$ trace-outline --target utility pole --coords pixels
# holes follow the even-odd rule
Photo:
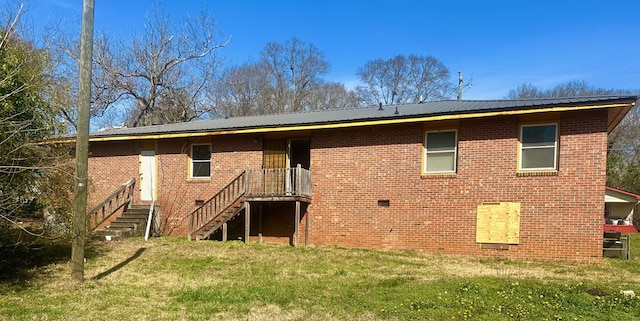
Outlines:
[[[463,77],[462,73],[458,71],[459,77],[458,91],[457,100],[461,100],[462,98],[462,93],[464,84]]]
[[[86,230],[86,221],[88,166],[89,124],[90,93],[93,41],[94,15],[94,4],[95,0],[83,0],[83,6],[81,36],[78,110],[76,149],[76,170],[75,183],[73,233],[71,263],[71,276],[73,281],[81,284],[84,280],[84,261]]]

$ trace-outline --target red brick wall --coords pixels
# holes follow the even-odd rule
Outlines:
[[[250,136],[220,136],[211,138],[160,140],[158,144],[158,198],[157,202],[160,206],[164,220],[163,225],[165,234],[176,235],[187,235],[187,223],[186,219],[189,213],[196,209],[196,200],[208,200],[237,176],[246,168],[260,168],[262,163],[262,142]],[[210,143],[212,151],[211,161],[212,165],[211,174],[211,179],[188,179],[190,145],[195,143],[200,144]]]
[[[212,137],[193,139],[168,139],[158,140],[156,145],[157,197],[156,204],[160,205],[162,218],[162,227],[165,234],[174,235],[187,235],[187,215],[197,208],[195,204],[196,200],[207,200],[238,175],[246,168],[262,168],[262,141],[252,136],[237,135],[239,136]],[[90,195],[93,204],[99,203],[110,193],[130,178],[136,177],[136,204],[149,203],[140,201],[139,158],[142,143],[135,141],[129,142],[96,142],[91,144],[91,154],[89,171],[91,180]],[[212,179],[189,179],[189,161],[190,145],[195,144],[211,144],[212,152]]]
[[[559,170],[555,176],[519,177],[516,172],[519,117],[513,116],[461,120],[458,126],[458,149],[457,174],[444,177],[421,176],[424,124],[410,124],[315,131],[311,133],[311,168],[313,179],[313,202],[309,208],[311,244],[384,249],[412,249],[430,252],[525,259],[599,261],[601,256],[606,156],[606,110],[564,113],[559,120],[560,145]],[[162,206],[165,234],[186,235],[186,216],[196,208],[195,200],[206,200],[246,168],[262,168],[262,138],[254,135],[237,135],[195,139],[170,139],[157,141],[158,183],[158,203]],[[93,199],[106,194],[131,177],[137,177],[140,142],[103,142],[92,144],[90,166]],[[520,244],[503,251],[482,249],[475,241],[476,207],[483,202],[521,202]],[[212,143],[212,180],[188,180],[188,156],[190,143]],[[263,213],[264,240],[291,243],[293,214],[278,209],[270,215],[268,210]],[[304,244],[305,220],[303,214],[300,226],[300,243]],[[252,216],[252,241],[257,235],[256,212]],[[377,200],[389,200],[390,207],[378,207]]]
[[[314,189],[313,193],[311,239],[312,244],[373,248],[423,250],[429,252],[531,259],[597,261],[601,256],[606,156],[606,111],[565,113],[559,122],[560,142],[560,158],[558,175],[554,176],[518,177],[516,172],[519,120],[517,116],[462,120],[458,128],[458,153],[457,174],[449,177],[421,176],[422,149],[424,129],[422,124],[316,132],[311,138],[311,154]],[[521,202],[520,243],[505,251],[481,249],[475,241],[476,207],[483,202]],[[390,200],[390,207],[378,207],[377,200]]]
[[[88,203],[90,208],[103,201],[105,197],[131,179],[138,179],[139,161],[139,149],[140,143],[137,141],[127,141],[123,142],[91,142],[90,147],[89,170]]]

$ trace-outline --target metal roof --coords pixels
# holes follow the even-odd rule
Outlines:
[[[608,96],[572,97],[564,98],[504,100],[452,100],[434,101],[415,104],[393,105],[378,107],[299,113],[268,115],[206,120],[141,127],[112,129],[94,132],[90,134],[91,138],[127,136],[140,136],[185,133],[210,132],[262,128],[271,128],[344,123],[393,119],[408,119],[422,117],[452,115],[459,115],[508,111],[543,109],[556,107],[587,106],[634,102],[638,100],[638,96],[630,95],[610,95]]]

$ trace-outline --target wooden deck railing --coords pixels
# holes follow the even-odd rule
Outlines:
[[[221,215],[245,194],[245,171],[239,175],[223,188],[215,195],[194,211],[188,215],[188,235],[190,241],[194,234],[219,215]]]
[[[94,230],[125,205],[129,204],[133,197],[135,183],[135,179],[131,179],[113,192],[102,202],[91,209],[87,212],[88,224],[90,230]]]
[[[246,170],[247,176],[247,196],[252,197],[275,197],[298,196],[311,197],[311,174],[309,170],[299,167],[293,168],[257,169],[252,169]]]

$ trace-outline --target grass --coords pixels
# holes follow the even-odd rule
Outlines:
[[[291,247],[283,245],[209,242],[189,242],[182,238],[136,239],[106,243],[94,243],[89,246],[85,283],[77,286],[70,282],[69,265],[60,253],[67,253],[68,248],[60,244],[49,247],[54,255],[50,261],[27,265],[20,273],[5,273],[0,282],[0,320],[343,320],[640,320],[640,299],[621,295],[620,290],[633,290],[640,295],[640,237],[633,237],[632,260],[606,259],[602,264],[581,264],[513,261],[494,259],[424,254],[408,251],[397,252],[347,249],[332,247]],[[66,244],[63,239],[55,242]]]

